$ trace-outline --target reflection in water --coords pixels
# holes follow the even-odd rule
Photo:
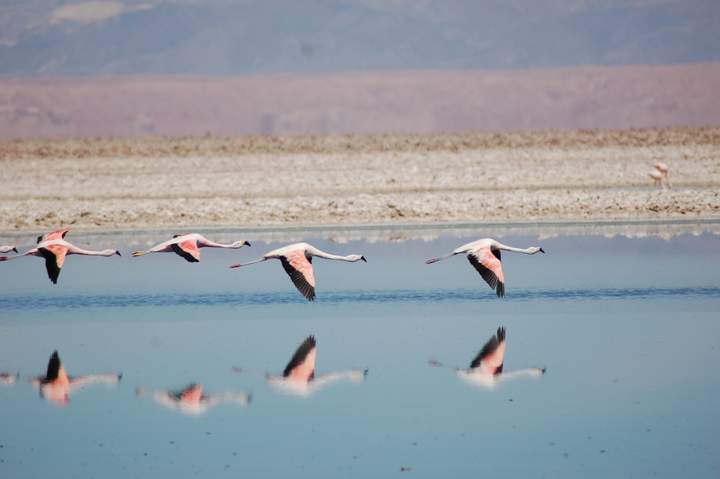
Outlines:
[[[0,372],[0,384],[8,385],[12,385],[16,383],[19,378],[19,373]]]
[[[528,368],[508,372],[504,372],[504,358],[506,347],[506,332],[504,327],[499,327],[495,335],[490,338],[472,361],[469,368],[452,368],[460,378],[471,385],[491,389],[502,381],[522,377],[539,377],[545,373],[546,368]],[[431,360],[429,364],[435,367],[444,367],[439,361]]]
[[[266,378],[269,385],[281,392],[305,397],[309,396],[322,387],[330,383],[345,380],[356,382],[362,382],[367,377],[368,369],[331,372],[316,376],[315,372],[317,348],[314,336],[309,336],[297,349],[283,372],[282,376],[267,375]]]
[[[62,364],[57,351],[54,351],[49,360],[45,376],[40,376],[31,380],[33,386],[38,387],[42,397],[51,402],[57,405],[64,406],[68,404],[70,400],[70,394],[87,385],[95,383],[102,383],[112,385],[116,384],[122,379],[122,374],[111,373],[71,377],[67,375],[65,368]]]
[[[234,404],[244,407],[250,404],[251,400],[251,395],[244,392],[230,392],[211,394],[207,395],[203,393],[203,386],[198,383],[192,383],[180,391],[161,390],[147,391],[142,388],[136,388],[136,394],[138,397],[149,396],[157,403],[170,409],[176,410],[184,414],[191,415],[201,415],[206,413],[211,408],[220,404]]]

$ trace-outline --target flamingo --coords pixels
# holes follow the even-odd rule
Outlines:
[[[192,263],[200,261],[200,255],[199,248],[209,247],[212,248],[219,248],[238,249],[244,246],[251,246],[249,242],[243,240],[235,242],[231,244],[224,244],[213,242],[199,234],[192,233],[183,235],[174,235],[172,239],[159,244],[146,251],[136,251],[132,253],[132,257],[138,257],[146,254],[157,253],[173,252],[182,257],[187,261]]]
[[[4,245],[0,246],[0,253],[8,253],[12,251],[13,252],[18,253],[18,252],[17,248],[13,245]]]
[[[18,379],[19,379],[20,375],[19,373],[0,372],[0,384],[11,385],[15,384]]]
[[[35,256],[44,258],[48,276],[52,283],[56,284],[66,256],[73,254],[91,256],[103,256],[107,257],[116,255],[121,256],[119,250],[109,249],[97,251],[86,250],[78,247],[68,242],[63,239],[68,230],[61,230],[38,237],[38,243],[36,247],[22,254],[12,257],[0,256],[0,262],[17,259],[26,256]]]
[[[504,358],[506,347],[506,331],[504,327],[499,327],[494,335],[487,341],[471,363],[469,368],[451,368],[459,378],[472,385],[492,389],[502,381],[522,377],[540,377],[546,372],[546,368],[528,368],[504,373]],[[434,367],[445,367],[440,362],[432,360],[428,363]]]
[[[70,394],[77,390],[94,383],[102,383],[110,385],[116,385],[122,378],[122,374],[112,373],[80,376],[74,377],[68,376],[56,350],[54,351],[49,360],[45,376],[39,376],[31,380],[32,385],[39,388],[41,396],[47,400],[57,405],[64,406],[68,404],[70,400]]]
[[[231,268],[237,268],[273,259],[277,259],[281,260],[283,267],[298,290],[307,300],[312,301],[316,298],[315,289],[315,281],[312,263],[312,257],[319,257],[334,260],[353,262],[361,261],[368,262],[364,256],[356,254],[352,254],[345,256],[340,256],[327,253],[320,250],[307,243],[295,243],[266,253],[262,258],[242,264],[235,264],[228,266]]]
[[[266,379],[268,384],[282,392],[307,397],[322,387],[333,382],[344,380],[355,382],[362,382],[368,374],[368,369],[340,371],[328,373],[316,376],[315,370],[317,350],[315,337],[311,335],[306,338],[297,349],[288,363],[281,376],[267,374]]]
[[[507,246],[493,239],[485,238],[460,246],[447,255],[427,260],[425,264],[431,264],[458,254],[467,254],[468,259],[473,266],[492,289],[495,289],[498,297],[505,297],[505,283],[501,260],[501,250],[517,252],[532,255],[538,253],[545,253],[544,249],[535,246],[524,249]]]
[[[200,415],[206,413],[210,408],[220,404],[226,403],[235,404],[244,407],[250,404],[252,398],[250,394],[242,392],[238,393],[229,392],[225,393],[205,395],[202,384],[196,383],[192,383],[179,391],[160,390],[147,392],[142,388],[136,388],[136,395],[139,397],[149,394],[159,404],[170,409],[176,410],[184,414],[191,415]]]
[[[665,189],[666,187],[664,179],[664,176],[662,172],[658,170],[653,170],[648,173],[648,175],[653,181],[655,186],[659,186],[661,189]]]

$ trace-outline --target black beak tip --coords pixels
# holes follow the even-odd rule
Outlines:
[[[546,253],[545,252],[543,248],[541,248],[538,250],[542,253]]]
[[[117,254],[115,255],[122,256],[120,252],[121,251],[116,251],[115,253]]]
[[[13,252],[18,253],[18,251],[16,247],[13,247],[12,250]]]
[[[361,260],[365,262],[367,262],[367,259],[363,256],[361,256]]]
[[[247,241],[245,241],[245,245],[249,247],[251,247],[251,243]]]

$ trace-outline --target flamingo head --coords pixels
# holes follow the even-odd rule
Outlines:
[[[246,246],[250,247],[251,246],[250,242],[249,242],[245,240],[239,240],[241,241],[236,241],[232,243],[231,248],[236,249],[243,248],[241,247]]]
[[[528,250],[530,254],[535,254],[539,252],[540,253],[545,253],[545,251],[540,247],[530,247]]]
[[[109,249],[107,250],[105,250],[102,252],[104,256],[111,256],[115,255],[122,256],[119,250]]]
[[[367,262],[366,258],[362,255],[352,254],[347,257],[349,261],[354,262],[360,261]]]

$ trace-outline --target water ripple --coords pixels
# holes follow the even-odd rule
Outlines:
[[[203,306],[262,306],[305,302],[302,298],[293,292],[260,292],[256,293],[170,293],[148,294],[88,294],[62,295],[10,295],[0,296],[0,310],[27,310],[50,309],[154,307]],[[714,287],[693,288],[566,289],[526,290],[515,290],[503,301],[531,301],[535,300],[558,301],[610,300],[637,300],[674,297],[699,297],[720,298],[720,288]],[[333,291],[323,292],[317,301],[324,304],[353,303],[401,303],[424,302],[477,301],[483,302],[499,301],[493,294],[485,291],[468,289],[464,290],[423,290]]]

